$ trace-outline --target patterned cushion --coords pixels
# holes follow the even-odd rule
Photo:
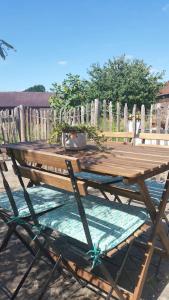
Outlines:
[[[93,243],[99,247],[102,252],[111,249],[115,247],[127,238],[141,226],[145,222],[148,217],[146,209],[139,207],[107,201],[101,198],[89,195],[81,198],[83,203],[86,214]],[[58,231],[62,234],[70,237],[80,241],[86,243],[86,239],[81,220],[78,211],[76,201],[71,199],[64,205],[55,210],[50,211],[39,217],[40,224],[52,229]]]
[[[87,181],[92,181],[100,184],[113,183],[118,182],[123,180],[123,177],[121,176],[117,176],[115,177],[106,175],[102,175],[95,173],[85,172],[81,171],[83,172],[75,173],[75,177],[79,179],[81,179]]]
[[[40,213],[57,207],[64,204],[68,200],[72,197],[72,194],[59,189],[54,188],[47,185],[39,185],[41,186],[30,187],[32,188],[27,188],[29,195],[34,207],[36,213]],[[16,202],[17,208],[18,206],[19,215],[22,217],[28,216],[30,215],[27,204],[26,204],[24,199],[23,190],[17,190],[13,192],[13,196]],[[2,192],[1,194],[0,192],[0,207],[8,211],[12,211],[11,204],[10,206],[9,200],[6,194],[6,192]]]
[[[148,179],[147,181],[146,179],[146,184],[148,188],[151,198],[152,196],[152,201],[153,201],[155,205],[159,205],[162,195],[165,183],[163,182],[159,182],[152,180]],[[112,184],[116,187],[123,188],[121,189],[126,189],[130,190],[134,192],[139,192],[139,186],[136,184],[131,185],[127,185],[122,182],[117,182],[119,183]]]

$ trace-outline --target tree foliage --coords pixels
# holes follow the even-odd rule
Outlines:
[[[152,67],[145,64],[143,60],[133,59],[134,60],[126,59],[125,55],[120,57],[109,60],[102,67],[98,64],[93,64],[88,72],[91,79],[90,84],[90,92],[91,98],[107,99],[111,99],[115,102],[118,101],[123,104],[127,102],[130,108],[135,104],[141,107],[141,104],[145,104],[147,108],[151,103],[155,101],[157,94],[162,86],[162,82],[163,72],[159,73],[152,73],[151,71]]]
[[[0,57],[5,60],[6,57],[8,53],[7,54],[8,50],[12,49],[15,50],[13,46],[1,39],[0,40]]]
[[[70,73],[65,75],[67,76],[66,77],[62,83],[63,84],[53,83],[52,85],[52,89],[50,90],[54,92],[54,96],[51,97],[50,102],[52,107],[59,108],[63,106],[68,107],[72,107],[76,106],[81,105],[87,101],[87,92],[88,82],[85,80],[81,80],[79,75],[74,75]]]
[[[34,85],[34,86],[27,88],[29,89],[24,90],[24,92],[45,92],[46,90],[44,86],[42,85]]]
[[[81,80],[79,75],[67,74],[65,80],[60,84],[54,83],[52,91],[56,94],[51,99],[51,105],[56,108],[64,106],[66,107],[70,107],[83,104],[90,100],[94,100],[95,98],[112,100],[114,104],[119,101],[122,105],[127,102],[130,109],[135,103],[139,107],[144,104],[148,107],[155,101],[157,94],[162,86],[162,80],[164,72],[158,73],[152,72],[152,67],[144,63],[144,60],[134,59],[127,59],[125,55],[112,59],[111,61],[110,59],[102,66],[99,64],[93,64],[88,71],[89,76],[89,80]]]

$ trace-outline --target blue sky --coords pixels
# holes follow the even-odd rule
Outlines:
[[[36,84],[42,84],[49,90],[53,82],[61,82],[67,73],[80,74],[82,78],[87,78],[87,70],[92,63],[98,62],[102,64],[108,59],[125,53],[130,58],[138,58],[143,59],[148,64],[152,65],[152,70],[157,71],[166,70],[165,80],[169,79],[169,0],[47,0],[0,0],[1,9],[0,14],[0,39],[3,39],[15,46],[17,52],[10,51],[6,61],[0,60],[0,91],[19,91]]]

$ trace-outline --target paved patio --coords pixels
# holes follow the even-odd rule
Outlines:
[[[31,260],[31,256],[21,243],[14,237],[10,242],[5,252],[1,253],[0,258],[0,284],[11,291],[14,290],[15,286],[19,280]],[[81,288],[79,284],[67,274],[66,276],[62,276],[56,281],[51,283],[49,288],[44,298],[49,300],[60,299],[72,299],[89,300],[102,299],[100,296],[86,288]],[[154,265],[151,266],[143,293],[142,299],[147,300],[157,299],[164,300],[169,300],[169,259],[163,259],[161,264],[159,273],[157,277],[153,276],[156,270]],[[41,289],[49,271],[49,267],[42,261],[36,264],[25,283],[19,294],[17,299],[25,300],[30,299],[37,300],[38,292]],[[137,264],[138,248],[133,249],[134,260],[128,260],[126,270],[129,270],[128,274],[126,273],[121,277],[121,282],[125,284],[130,284],[130,277],[133,279],[137,270]],[[9,168],[8,179],[13,188],[17,188],[18,182],[12,172],[11,165],[12,164],[8,163]],[[5,225],[0,221],[0,240],[1,242],[5,229]],[[8,299],[0,289],[0,299],[4,300]],[[154,256],[153,262],[156,266],[158,262],[158,257]],[[111,268],[113,273],[114,261],[112,260]],[[116,262],[120,260],[120,256],[116,257]],[[0,178],[0,186],[2,191],[2,182]]]

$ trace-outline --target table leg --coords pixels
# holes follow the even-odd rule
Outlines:
[[[139,179],[138,182],[137,182],[140,188],[140,191],[143,197],[144,202],[148,210],[153,224],[155,225],[156,229],[154,233],[156,235],[157,233],[167,253],[168,256],[169,254],[169,239],[162,223],[161,220],[163,217],[167,203],[169,196],[169,175],[168,175],[162,196],[162,198],[159,206],[157,211],[152,201],[147,187],[144,181],[144,179]]]

